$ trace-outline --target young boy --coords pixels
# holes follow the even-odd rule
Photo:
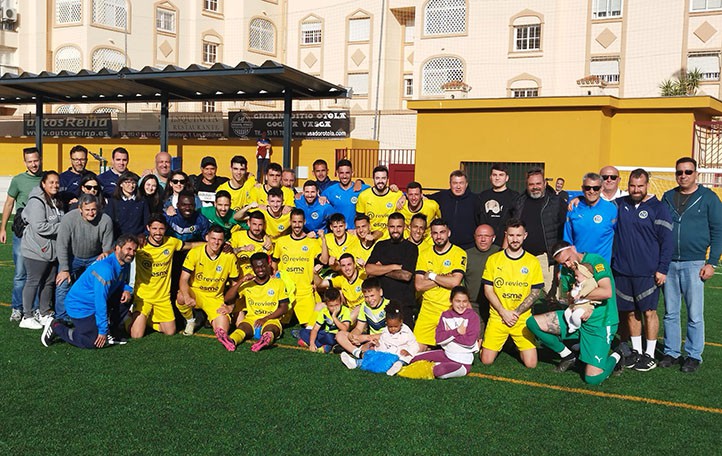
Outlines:
[[[330,352],[335,342],[335,338],[339,330],[348,331],[350,324],[350,316],[348,307],[342,305],[342,298],[339,289],[331,287],[326,290],[324,294],[324,301],[326,305],[319,313],[312,329],[304,328],[300,330],[298,344],[303,347],[307,347],[311,351],[317,351],[326,353]]]
[[[359,241],[357,237],[349,234],[346,228],[346,221],[344,215],[339,213],[334,213],[329,220],[330,233],[325,234],[329,255],[329,266],[338,272],[339,268],[338,262],[342,255],[353,252],[358,250]]]
[[[368,342],[377,340],[384,327],[386,326],[385,315],[385,308],[389,301],[383,297],[383,292],[379,280],[374,276],[363,281],[362,286],[362,292],[364,296],[364,301],[359,312],[358,319],[356,326],[351,332],[345,331],[339,331],[336,337],[336,342],[345,350],[355,358],[361,358],[364,351],[368,350],[369,346]],[[368,334],[364,333],[368,328]]]

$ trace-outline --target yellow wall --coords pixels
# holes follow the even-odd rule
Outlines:
[[[69,150],[78,143],[97,153],[102,152],[103,156],[110,160],[111,151],[116,147],[123,146],[128,150],[130,155],[129,168],[138,173],[154,167],[154,157],[159,149],[159,141],[155,139],[94,139],[74,138],[45,138],[43,146],[43,168],[48,170],[53,169],[61,171],[70,167]],[[249,163],[249,170],[256,174],[255,140],[185,140],[170,142],[168,152],[174,157],[181,156],[183,161],[183,170],[190,174],[198,174],[201,159],[207,155],[215,157],[219,166],[218,175],[229,176],[230,158],[239,154],[245,156]],[[351,148],[378,147],[378,142],[347,138],[340,140],[293,140],[292,145],[292,166],[308,166],[310,171],[312,162],[318,158],[326,159],[332,172],[335,162],[335,149],[340,148]],[[9,176],[25,171],[22,159],[22,148],[34,146],[34,138],[0,138],[0,156],[5,158],[0,162],[0,175]],[[281,140],[274,140],[272,161],[282,164],[284,155]],[[91,157],[88,163],[88,169],[98,172],[98,162]]]
[[[562,97],[511,99],[464,99],[409,102],[409,108],[418,110],[417,125],[416,179],[428,188],[447,188],[449,172],[459,168],[461,161],[494,162],[544,162],[547,177],[564,177],[568,188],[577,188],[584,173],[598,170],[605,165],[657,167],[672,167],[678,157],[691,154],[693,124],[694,120],[711,120],[712,116],[722,115],[722,102],[710,97],[692,97],[625,99],[602,96],[598,97]]]

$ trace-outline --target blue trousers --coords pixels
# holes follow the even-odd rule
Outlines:
[[[53,331],[64,341],[80,348],[86,348],[90,349],[95,348],[95,344],[98,334],[98,329],[95,320],[95,314],[90,316],[77,319],[71,318],[74,327],[70,328],[60,321],[56,321],[53,325]]]
[[[93,257],[89,258],[73,258],[70,267],[70,271],[71,282],[65,281],[56,287],[55,292],[55,318],[61,320],[68,320],[68,316],[65,309],[65,299],[70,289],[72,282],[78,279],[88,266],[95,262],[97,257]]]
[[[336,344],[335,335],[336,334],[330,333],[319,329],[316,339],[315,344],[318,348],[323,345],[330,345],[332,346]],[[305,342],[306,344],[310,344],[310,339],[311,329],[304,328],[300,330],[299,338]]]

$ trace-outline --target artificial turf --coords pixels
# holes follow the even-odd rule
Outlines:
[[[661,454],[716,454],[718,430],[722,427],[722,309],[717,305],[722,299],[722,278],[716,275],[707,286],[707,341],[702,368],[692,375],[661,367],[646,373],[626,371],[596,387],[585,386],[577,373],[553,374],[554,357],[542,350],[538,368],[528,371],[511,355],[503,353],[492,367],[475,364],[472,372],[484,375],[451,380],[421,381],[347,370],[335,355],[312,353],[296,348],[287,330],[278,347],[252,354],[248,342],[230,354],[204,330],[195,337],[150,335],[125,345],[94,351],[77,349],[61,342],[45,349],[39,342],[39,331],[22,330],[8,320],[10,307],[0,305],[0,451],[6,455],[45,454],[317,454],[606,454],[655,452]],[[12,278],[10,245],[0,246],[0,302],[9,303]],[[584,392],[598,392],[614,396],[596,397]],[[634,398],[647,398],[664,402],[646,403]],[[700,410],[687,409],[685,404],[707,408]]]

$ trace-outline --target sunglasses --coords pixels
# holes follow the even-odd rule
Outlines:
[[[688,175],[688,176],[693,174],[696,171],[687,169],[688,170],[676,170],[675,173],[676,176],[682,176],[683,174]]]
[[[99,188],[99,186],[97,185],[83,185],[83,188],[90,191],[91,190],[96,190],[96,192]]]
[[[185,184],[186,180],[184,179],[171,179],[171,183],[174,184]]]
[[[601,188],[601,186],[593,186],[585,185],[581,188],[585,191],[594,191],[596,192],[600,190]]]
[[[610,180],[615,181],[620,177],[617,175],[601,175],[602,179],[606,180]]]

